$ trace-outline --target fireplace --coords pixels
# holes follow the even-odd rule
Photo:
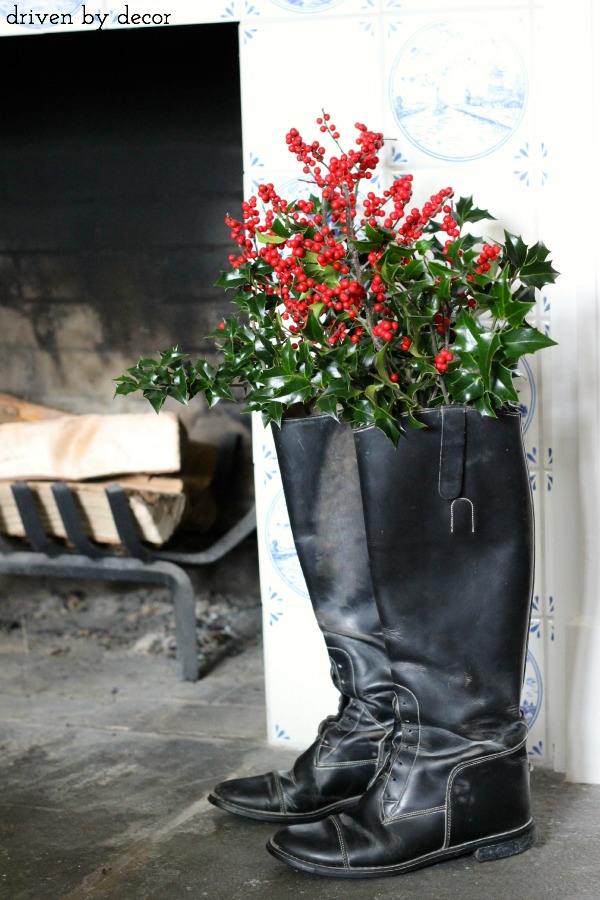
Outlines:
[[[13,73],[3,101],[3,129],[0,154],[0,392],[70,413],[152,413],[143,397],[115,398],[113,380],[140,357],[177,344],[193,357],[215,358],[213,344],[205,337],[229,309],[229,297],[214,284],[233,247],[223,218],[241,208],[243,181],[238,34],[237,22],[156,28],[89,30],[42,34],[33,32],[0,38],[5,72]],[[123,637],[145,642],[149,624],[138,618],[143,632],[132,634],[122,613],[129,603],[138,609],[141,590],[103,584],[33,583],[3,578],[4,616],[28,617],[30,631],[38,620],[70,637],[80,627],[83,608],[111,643]],[[198,635],[210,657],[216,647],[227,648],[233,617],[255,629],[259,597],[256,546],[251,539],[223,562],[193,575],[198,591]],[[226,431],[241,435],[240,470],[232,520],[253,500],[250,419],[236,404],[222,404],[210,412],[200,400],[187,409],[171,401],[166,407],[179,415],[190,437],[217,443]],[[162,613],[153,626],[172,653],[172,616],[169,598],[151,588],[142,595]],[[97,619],[107,604],[113,612],[111,632]],[[17,74],[34,63],[36,83]],[[221,60],[217,87],[213,62],[215,55]],[[64,613],[72,608],[76,615],[68,628]]]
[[[232,248],[223,216],[240,208],[243,188],[238,34],[235,22],[159,28],[96,30],[2,37],[4,71],[13,73],[3,99],[3,134],[0,149],[0,329],[1,390],[71,412],[150,411],[143,399],[113,400],[113,379],[142,356],[178,343],[186,352],[211,358],[213,344],[205,338],[230,305],[224,290],[213,286]],[[239,420],[239,409],[233,405],[210,414],[210,421]],[[34,61],[39,76],[34,84],[18,75]],[[219,57],[218,88],[212,59]],[[195,408],[194,419],[207,411]]]

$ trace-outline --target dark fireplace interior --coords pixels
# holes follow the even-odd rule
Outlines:
[[[2,62],[7,77],[2,102],[2,139],[0,143],[0,353],[2,362],[0,390],[71,412],[105,412],[151,410],[145,400],[113,400],[113,379],[142,356],[175,344],[193,356],[213,357],[214,347],[205,337],[230,305],[224,290],[213,286],[233,247],[223,220],[227,212],[238,213],[242,197],[242,147],[237,23],[31,35],[1,38]],[[239,409],[232,405],[212,415],[238,419]]]
[[[114,379],[141,357],[175,345],[192,356],[214,359],[214,344],[205,337],[231,308],[227,293],[214,285],[233,248],[224,220],[226,213],[238,214],[243,197],[241,114],[237,23],[22,35],[0,39],[5,81],[0,149],[0,392],[70,413],[153,412],[141,395],[114,399]],[[187,409],[170,400],[165,407],[178,414],[191,437],[217,442],[225,431],[237,431],[242,442],[241,479],[235,481],[242,507],[253,499],[249,416],[241,413],[241,404],[223,403],[209,411],[200,398]],[[216,592],[227,620],[228,600],[257,603],[258,591],[256,552],[252,542],[199,579],[199,590]],[[61,606],[74,596],[70,586],[51,585],[50,594]],[[75,621],[81,620],[80,603],[74,603]],[[87,584],[76,596],[89,596]]]

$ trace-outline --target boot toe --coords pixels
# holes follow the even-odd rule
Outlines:
[[[337,816],[331,816],[321,821],[306,825],[293,825],[279,830],[267,844],[267,849],[273,856],[297,869],[324,874],[336,874],[336,871],[350,868],[346,853],[340,825]]]
[[[268,818],[282,816],[281,802],[277,791],[274,773],[268,773],[261,775],[227,780],[217,784],[207,798],[212,804],[227,811],[253,818]]]

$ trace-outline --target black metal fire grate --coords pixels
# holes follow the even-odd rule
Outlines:
[[[199,678],[198,649],[195,614],[195,596],[192,582],[185,568],[209,565],[223,558],[256,529],[256,515],[254,506],[224,533],[217,536],[207,547],[195,552],[151,549],[139,540],[135,521],[126,493],[118,483],[107,486],[105,492],[122,546],[118,550],[110,550],[91,541],[87,536],[74,495],[66,483],[59,482],[51,487],[70,547],[46,533],[36,503],[34,493],[26,483],[14,482],[11,489],[26,536],[26,543],[0,535],[0,574],[86,579],[155,584],[169,588],[173,596],[175,620],[176,652],[182,679],[195,682]]]

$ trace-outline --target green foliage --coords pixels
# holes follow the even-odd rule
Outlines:
[[[488,211],[475,207],[472,196],[453,199],[449,188],[430,198],[420,211],[403,212],[413,193],[410,175],[396,180],[390,193],[377,197],[370,191],[362,211],[357,208],[358,184],[375,165],[384,139],[360,126],[360,147],[344,170],[309,144],[301,144],[299,154],[313,172],[317,188],[308,201],[285,201],[268,185],[259,187],[259,196],[246,205],[242,223],[226,216],[240,253],[215,283],[231,293],[234,311],[209,335],[215,342],[219,362],[192,361],[175,347],[141,360],[115,380],[117,396],[140,391],[158,413],[169,397],[182,404],[201,394],[210,407],[223,400],[243,402],[245,412],[260,411],[265,423],[290,415],[321,412],[357,427],[372,423],[396,443],[401,435],[400,414],[408,414],[409,424],[420,427],[413,414],[417,409],[455,403],[471,405],[488,416],[519,402],[515,384],[520,359],[556,343],[527,320],[535,308],[537,292],[558,277],[541,242],[528,247],[521,237],[506,232],[499,243],[476,235],[472,226],[494,219]],[[318,172],[313,157],[334,179],[327,181]],[[391,196],[402,196],[389,211]]]

